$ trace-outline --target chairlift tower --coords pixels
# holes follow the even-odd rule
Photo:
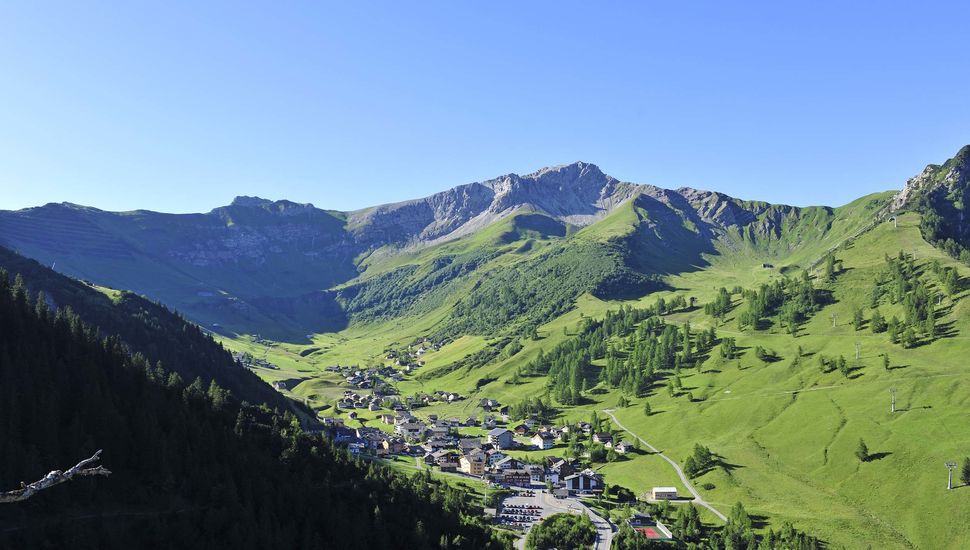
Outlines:
[[[948,479],[947,490],[952,490],[952,473],[955,468],[958,465],[954,462],[949,462],[949,461],[945,463],[945,466],[948,470]]]
[[[895,413],[896,392],[896,388],[890,388],[891,400],[891,413]]]
[[[861,349],[861,342],[856,341],[858,342],[855,342],[855,359],[858,360],[860,359]]]

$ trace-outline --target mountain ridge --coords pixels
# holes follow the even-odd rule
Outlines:
[[[171,214],[142,210],[115,213],[64,202],[0,213],[0,243],[73,276],[158,299],[212,329],[227,327],[229,333],[274,331],[277,338],[331,331],[355,320],[353,312],[405,311],[431,294],[436,305],[448,302],[440,290],[478,292],[484,275],[515,265],[536,276],[562,271],[571,264],[555,257],[564,253],[584,267],[596,266],[592,281],[576,281],[557,300],[573,300],[577,293],[596,291],[603,298],[634,295],[657,284],[657,277],[701,268],[722,251],[748,251],[768,265],[824,241],[836,247],[839,232],[856,233],[879,216],[885,205],[881,194],[856,207],[801,207],[738,199],[720,192],[684,187],[673,189],[620,181],[590,162],[581,161],[546,167],[524,175],[509,174],[453,187],[426,197],[345,212],[321,209],[312,204],[242,195],[206,213]],[[428,269],[402,268],[401,262],[421,262],[422,250],[433,263]],[[505,226],[512,224],[486,241],[475,240],[493,227]],[[518,279],[525,297],[542,289]],[[456,256],[446,251],[451,244],[469,251]],[[542,310],[560,313],[567,304],[562,302]],[[393,292],[372,287],[393,281]]]

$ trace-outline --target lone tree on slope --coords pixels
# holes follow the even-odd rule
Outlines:
[[[866,444],[862,438],[860,438],[859,443],[857,449],[855,453],[858,459],[862,462],[867,462],[869,459],[869,452],[868,448]]]

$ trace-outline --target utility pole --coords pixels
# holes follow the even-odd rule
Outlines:
[[[832,313],[831,316],[832,324],[833,328],[836,327],[837,323],[837,315],[836,313]]]
[[[896,388],[890,388],[891,400],[891,413],[895,413],[896,392]]]
[[[945,466],[948,470],[948,484],[947,489],[952,491],[952,471],[956,468],[957,464],[954,462],[945,462]]]

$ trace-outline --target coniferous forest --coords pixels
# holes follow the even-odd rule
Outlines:
[[[69,310],[56,311],[30,293],[22,278],[11,281],[5,271],[0,272],[0,472],[0,491],[12,490],[43,477],[49,470],[66,469],[102,448],[101,464],[113,472],[109,477],[79,478],[41,492],[24,502],[0,504],[0,548],[294,548],[298,547],[367,548],[501,548],[458,492],[423,477],[408,478],[352,458],[320,438],[303,433],[294,417],[242,403],[214,382],[184,381],[178,374],[157,368],[141,355],[132,356],[117,336],[104,337]]]

